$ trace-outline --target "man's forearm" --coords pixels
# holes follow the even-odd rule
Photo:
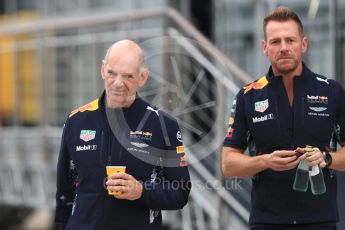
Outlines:
[[[338,171],[345,171],[345,142],[344,142],[342,143],[341,144],[342,148],[341,148],[337,151],[338,152],[332,153],[332,159],[333,157],[332,164],[330,166],[330,168]]]
[[[238,177],[242,178],[249,177],[253,176],[267,168],[264,159],[264,155],[257,156],[253,157],[248,156],[244,154],[239,150],[233,148],[225,147],[224,146],[222,156],[222,170],[225,177],[229,178]]]
[[[143,204],[147,207],[154,210],[173,210],[182,209],[185,204],[186,204],[188,200],[188,196],[191,188],[191,182],[182,180],[182,181],[175,180],[173,181],[168,181],[157,183],[153,183],[147,182],[143,184],[144,187],[142,195],[138,200],[139,202]]]

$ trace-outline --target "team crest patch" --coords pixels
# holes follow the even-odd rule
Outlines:
[[[80,135],[80,139],[86,142],[90,141],[91,140],[95,139],[96,131],[92,130],[81,130]]]
[[[265,99],[267,100],[255,102],[255,111],[259,112],[263,113],[262,112],[266,111],[266,110],[269,106],[268,99]]]

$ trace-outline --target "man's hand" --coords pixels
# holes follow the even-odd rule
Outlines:
[[[326,163],[324,160],[322,152],[317,148],[312,148],[312,150],[313,150],[311,154],[307,152],[300,158],[305,159],[308,161],[308,165],[311,167],[317,165],[318,165],[322,168],[326,167],[327,164]]]
[[[117,199],[121,199],[134,200],[139,199],[142,195],[143,189],[143,185],[137,180],[132,176],[126,173],[122,173],[120,172],[109,176],[107,182],[106,181],[107,188],[108,190],[121,192],[121,194],[119,195],[114,195]]]
[[[269,154],[264,154],[267,168],[269,168],[275,171],[284,171],[292,169],[296,167],[300,161],[300,158],[297,157],[296,151],[292,150],[277,150]]]

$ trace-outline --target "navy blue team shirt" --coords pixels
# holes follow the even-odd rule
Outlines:
[[[101,97],[73,111],[65,123],[57,169],[57,185],[55,225],[56,229],[88,230],[133,229],[162,229],[161,210],[181,209],[187,202],[191,186],[187,163],[181,137],[181,133],[176,120],[166,113],[154,107],[137,97],[132,105],[126,109],[106,109],[104,105],[105,92]],[[141,198],[133,201],[117,199],[107,194],[106,184],[106,165],[125,165],[127,173],[143,183],[144,190]]]
[[[232,147],[242,149],[248,149],[250,155],[257,155],[270,153],[276,150],[291,150],[308,145],[317,147],[322,151],[336,150],[336,142],[345,142],[345,92],[341,85],[335,81],[311,72],[303,62],[303,70],[301,76],[294,77],[294,100],[291,108],[281,76],[274,76],[271,68],[266,76],[264,76],[240,90],[234,101],[228,129],[224,143],[224,147]],[[326,193],[321,195],[312,195],[309,187],[307,192],[293,191],[293,184],[296,168],[286,171],[275,171],[267,169],[259,173],[252,178],[253,183],[251,197],[251,205],[250,224],[295,224],[329,222],[338,222],[337,197],[337,177],[331,169],[323,169],[326,188]]]

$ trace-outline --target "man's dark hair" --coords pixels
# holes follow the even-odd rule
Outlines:
[[[263,28],[265,39],[266,37],[266,28],[267,24],[271,21],[276,21],[283,22],[291,20],[295,21],[297,23],[299,30],[301,36],[303,36],[303,27],[302,23],[297,14],[290,9],[290,8],[284,6],[280,6],[275,8],[264,18],[263,24]]]

